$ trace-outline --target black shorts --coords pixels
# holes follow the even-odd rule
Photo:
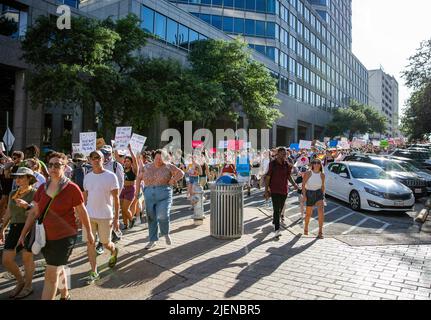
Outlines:
[[[323,201],[324,199],[324,195],[322,190],[320,189],[315,191],[307,190],[306,193],[306,199],[307,197],[306,206],[309,207],[314,207],[319,201]]]
[[[21,235],[21,233],[25,225],[24,223],[19,223],[17,224],[10,224],[10,227],[9,232],[5,240],[4,250],[8,250],[15,251],[18,253],[23,249],[27,251],[27,252],[31,252],[31,249],[32,243],[30,243],[31,236],[30,232],[25,239],[24,243],[24,247],[21,245],[17,247],[18,241]]]
[[[11,194],[13,184],[13,180],[2,180],[1,185],[1,195],[4,196],[9,196],[10,192]]]
[[[68,264],[68,261],[73,249],[77,239],[77,235],[72,236],[57,240],[47,240],[44,248],[42,248],[42,252],[46,261],[47,265],[54,266],[63,266]]]

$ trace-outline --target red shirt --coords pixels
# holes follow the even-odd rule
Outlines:
[[[270,190],[272,194],[288,195],[288,184],[289,178],[291,174],[292,167],[286,160],[283,164],[279,164],[277,160],[272,160],[269,165],[269,169],[267,175],[271,177],[270,184]]]
[[[84,201],[83,195],[78,186],[71,182],[56,196],[43,222],[45,228],[47,240],[57,240],[76,235],[78,231],[75,214],[75,207],[85,202]],[[34,196],[34,201],[38,204],[39,210],[39,216],[43,213],[48,204],[51,199],[45,192],[45,185],[41,185]]]
[[[237,174],[236,173],[236,172],[235,168],[233,164],[228,164],[224,165],[224,166],[222,170],[222,174],[225,173]]]

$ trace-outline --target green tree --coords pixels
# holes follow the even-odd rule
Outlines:
[[[0,34],[6,36],[11,36],[18,31],[18,23],[12,19],[10,19],[6,17],[0,17]]]
[[[189,60],[192,67],[192,71],[196,76],[204,81],[217,84],[221,86],[223,92],[222,103],[217,110],[218,118],[222,118],[235,121],[238,116],[238,110],[234,107],[239,105],[254,125],[260,127],[271,127],[278,117],[282,116],[279,110],[275,108],[281,102],[276,98],[277,92],[277,81],[272,78],[270,74],[263,65],[252,59],[251,55],[246,43],[239,40],[232,41],[214,40],[208,40],[195,43],[189,55]]]
[[[349,131],[349,139],[352,140],[355,134],[378,133],[383,133],[386,129],[386,118],[378,113],[374,108],[354,102],[352,102],[349,108],[340,108],[335,110],[333,119],[327,126],[326,131],[328,135],[333,136],[343,135]]]
[[[413,89],[413,93],[407,102],[405,113],[401,120],[402,124],[401,128],[404,134],[414,139],[422,139],[427,135],[431,134],[431,48],[431,40],[428,40],[421,43],[420,47],[415,54],[409,58],[409,64],[403,74],[407,86]]]

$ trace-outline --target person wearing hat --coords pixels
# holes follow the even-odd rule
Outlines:
[[[81,191],[83,191],[83,183],[85,175],[90,171],[91,167],[88,167],[86,163],[87,159],[85,157],[82,153],[75,153],[73,157],[74,168],[72,171],[71,180],[75,183],[80,187]]]
[[[16,184],[18,188],[10,193],[8,205],[0,232],[0,239],[5,239],[4,249],[2,257],[2,262],[7,271],[13,275],[17,281],[17,284],[10,294],[9,298],[21,299],[33,294],[32,282],[34,271],[34,265],[33,254],[31,250],[30,234],[26,237],[24,246],[17,244],[26,221],[28,212],[26,209],[33,200],[36,190],[32,187],[37,181],[32,170],[25,167],[21,167],[12,175],[16,180]],[[22,257],[24,264],[25,275],[23,277],[19,268],[15,261],[16,255],[21,251],[23,252]],[[5,238],[5,230],[10,222],[10,229],[6,239]]]
[[[119,190],[121,194],[121,192],[124,186],[124,171],[123,166],[119,162],[114,159],[112,155],[113,151],[112,147],[108,145],[104,145],[100,150],[102,153],[104,157],[104,161],[103,165],[104,169],[113,172],[117,177],[119,184]]]

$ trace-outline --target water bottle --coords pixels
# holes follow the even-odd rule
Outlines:
[[[323,200],[324,207],[327,207],[326,195],[324,195]]]

